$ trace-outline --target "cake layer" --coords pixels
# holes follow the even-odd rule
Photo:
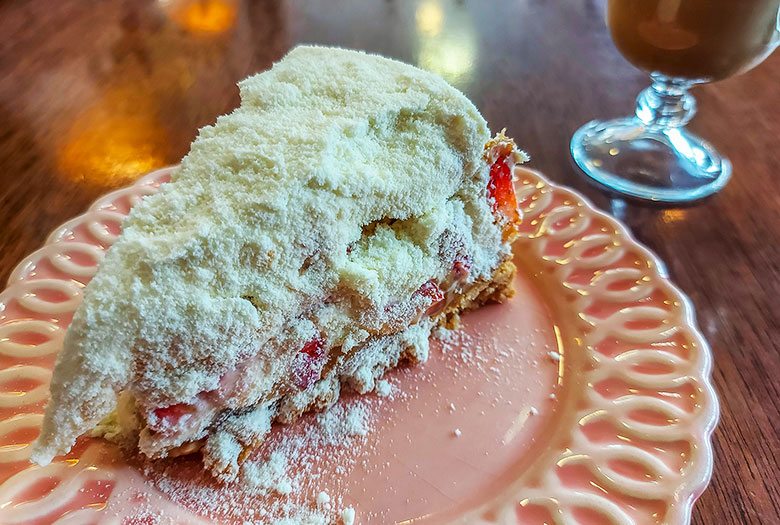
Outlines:
[[[114,410],[120,395],[135,402],[138,417],[147,427],[140,441],[140,449],[153,457],[205,436],[224,411],[241,411],[308,388],[325,372],[326,356],[335,350],[347,355],[373,338],[402,331],[432,313],[449,287],[488,283],[510,252],[507,226],[517,219],[510,172],[516,158],[513,143],[501,135],[490,143],[487,125],[471,102],[439,77],[405,64],[360,52],[300,46],[267,72],[240,82],[241,106],[202,130],[170,182],[134,208],[122,226],[122,232],[84,292],[83,301],[68,329],[51,384],[51,400],[31,458],[42,464],[67,451],[77,438]]]

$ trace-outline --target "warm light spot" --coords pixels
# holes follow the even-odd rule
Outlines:
[[[147,172],[165,165],[166,161],[163,154],[166,136],[151,107],[139,100],[139,96],[132,91],[124,89],[109,91],[92,106],[73,120],[63,135],[61,145],[58,150],[57,163],[61,172],[71,180],[89,182],[109,186],[116,186],[133,180]]]
[[[556,341],[557,351],[560,356],[560,359],[558,359],[558,373],[557,382],[559,385],[563,383],[564,367],[564,347],[563,340],[560,329],[558,325],[553,325]]]
[[[685,219],[687,210],[683,209],[668,209],[663,211],[662,219],[664,223],[670,223],[678,221]]]
[[[222,33],[235,25],[237,10],[237,4],[235,0],[180,0],[165,3],[171,18],[176,24],[193,33],[208,34]]]
[[[525,423],[532,412],[533,408],[530,406],[526,406],[521,411],[510,426],[502,439],[502,443],[506,445],[512,441],[524,427]]]
[[[419,5],[415,15],[417,26],[420,32],[425,35],[434,36],[440,33],[443,24],[444,16],[443,10],[439,3],[434,1],[428,1]]]
[[[475,43],[458,35],[452,35],[445,37],[421,41],[417,64],[422,68],[440,75],[452,83],[458,83],[473,70],[476,54]]]
[[[614,148],[614,147],[609,149],[609,154],[612,156],[616,156],[619,152],[620,151],[618,148]]]
[[[569,456],[563,457],[556,462],[557,467],[562,467],[571,463],[577,463],[588,459],[588,456],[584,454],[574,454]]]
[[[16,451],[21,450],[29,446],[29,443],[19,443],[17,444],[13,444],[0,446],[0,453],[7,453]]]
[[[440,75],[452,84],[462,89],[470,82],[478,55],[478,40],[471,15],[463,9],[448,10],[445,14],[438,2],[429,1],[421,4],[416,13],[418,39],[417,66]]]

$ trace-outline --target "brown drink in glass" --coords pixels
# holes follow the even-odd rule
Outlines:
[[[776,47],[777,23],[780,0],[609,0],[607,18],[613,41],[623,56],[639,68],[649,72],[658,72],[671,77],[711,81],[720,80],[745,71],[761,62]]]
[[[731,165],[711,145],[687,131],[684,126],[695,114],[695,99],[687,92],[694,84],[719,80],[748,70],[760,63],[780,44],[780,0],[609,0],[607,7],[607,22],[616,47],[634,65],[650,73],[654,83],[638,96],[636,116],[603,122],[593,121],[580,128],[572,138],[571,149],[575,161],[589,177],[618,192],[647,200],[670,202],[690,201],[712,194],[723,188],[731,175]]]

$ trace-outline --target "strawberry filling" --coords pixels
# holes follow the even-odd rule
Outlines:
[[[149,427],[161,432],[179,427],[197,411],[197,406],[186,403],[179,403],[164,407],[160,407],[153,410],[153,416],[149,422]]]
[[[422,297],[431,302],[424,311],[424,315],[429,316],[435,315],[440,309],[445,298],[445,294],[436,282],[432,280],[430,280],[422,284],[413,294],[413,297]]]
[[[471,257],[467,254],[463,254],[459,253],[455,258],[453,265],[452,272],[453,279],[457,281],[461,280],[467,277],[471,269],[472,261]]]
[[[314,339],[305,344],[301,350],[295,356],[291,372],[292,380],[296,387],[302,390],[307,389],[319,379],[323,367],[325,363],[326,354],[322,340],[316,336]]]
[[[192,406],[184,403],[180,403],[165,407],[157,408],[154,412],[158,419],[165,424],[172,426],[178,423],[179,420],[185,415],[191,413]]]
[[[492,213],[504,224],[512,230],[517,231],[520,216],[517,207],[517,202],[512,179],[512,170],[509,162],[507,156],[500,156],[493,164],[490,169],[490,177],[487,188]]]
[[[444,299],[444,293],[439,287],[432,279],[422,284],[414,293],[414,295],[422,296],[431,300],[434,305]]]

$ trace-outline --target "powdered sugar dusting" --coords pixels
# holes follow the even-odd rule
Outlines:
[[[355,512],[352,507],[348,507],[342,511],[341,515],[343,524],[346,525],[353,525],[355,518]]]
[[[272,490],[282,495],[290,493],[293,488],[292,482],[287,474],[288,464],[288,457],[281,451],[274,451],[265,463],[258,462],[250,463],[243,468],[243,478],[245,486],[265,493],[265,491]]]
[[[556,386],[558,368],[546,353],[555,348],[554,331],[539,318],[538,309],[512,302],[508,305],[490,306],[464,316],[464,332],[445,332],[446,341],[431,341],[429,361],[413,366],[399,366],[370,384],[376,392],[359,395],[346,391],[328,413],[308,414],[291,425],[275,425],[265,443],[248,458],[236,483],[220,487],[203,472],[198,458],[182,458],[167,462],[145,466],[147,476],[174,502],[202,515],[209,524],[311,524],[338,525],[344,523],[344,511],[351,507],[355,512],[354,523],[390,523],[446,509],[454,499],[470,497],[481,489],[485,475],[498,475],[540,441],[540,432],[559,405],[548,399],[552,391],[562,400],[566,391]],[[385,380],[394,392],[390,398],[378,395]],[[538,409],[538,415],[531,417],[531,407]],[[518,327],[518,316],[525,321]]]
[[[320,505],[329,505],[330,501],[330,497],[327,493],[323,491],[318,494],[317,499],[317,504]]]
[[[323,442],[327,444],[341,444],[350,437],[359,436],[365,436],[368,431],[368,420],[369,416],[367,408],[363,403],[356,403],[346,408],[340,405],[335,406],[331,409],[317,416],[317,422],[323,438]]]
[[[393,391],[393,387],[387,379],[383,379],[375,382],[375,390],[377,394],[382,397],[386,397],[392,395]]]
[[[265,443],[243,464],[237,481],[226,485],[220,485],[201,472],[196,473],[193,480],[189,471],[182,473],[180,464],[164,466],[161,462],[144,463],[145,470],[156,486],[176,502],[183,504],[205,517],[219,522],[227,520],[245,525],[274,524],[272,525],[354,523],[355,510],[343,504],[337,495],[332,496],[320,489],[320,480],[333,474],[321,466],[314,467],[320,454],[326,454],[334,458],[336,474],[348,476],[357,461],[349,453],[353,448],[365,444],[365,438],[372,428],[372,418],[375,414],[375,406],[385,402],[377,396],[357,396],[347,401],[338,403],[323,413],[306,416],[293,426],[276,428]],[[182,461],[192,462],[193,471],[197,465],[196,459],[188,458]]]

